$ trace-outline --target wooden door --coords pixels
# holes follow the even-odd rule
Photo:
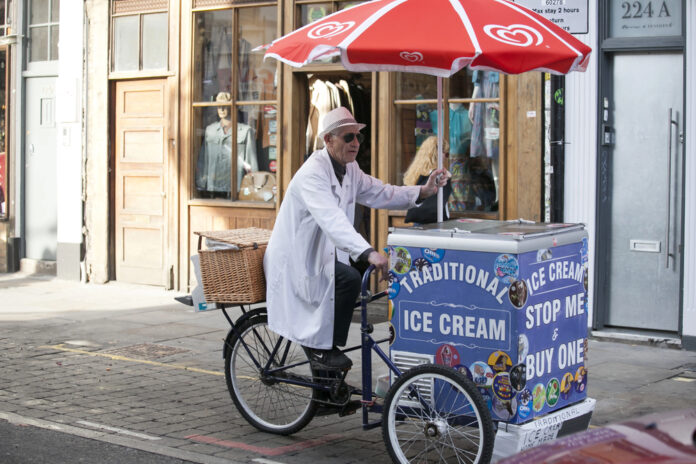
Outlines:
[[[166,257],[167,229],[167,130],[168,103],[166,79],[119,81],[115,87],[115,176],[115,215],[115,260],[116,280],[125,282],[169,286],[169,268]]]

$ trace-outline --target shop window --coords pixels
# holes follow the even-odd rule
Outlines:
[[[271,42],[277,35],[277,8],[273,6],[243,7],[195,13],[194,60],[192,85],[193,103],[192,192],[195,198],[211,198],[263,202],[273,202],[275,198],[275,175],[277,168],[277,82],[278,64],[273,60],[263,61],[263,54],[251,52],[254,47]]]
[[[156,1],[141,5],[137,5],[131,0],[113,1],[112,18],[112,72],[164,71],[168,69],[168,56],[169,30],[167,6],[166,2]],[[147,11],[142,11],[144,7],[149,7]]]
[[[9,203],[8,196],[9,196],[7,179],[9,174],[8,168],[7,141],[7,123],[8,105],[7,84],[8,80],[7,67],[7,51],[4,49],[0,49],[0,219],[7,219],[9,212]]]
[[[59,11],[60,0],[32,0],[29,5],[29,22],[28,26],[29,46],[29,58],[29,62],[52,61],[58,60]]]
[[[499,73],[464,69],[444,82],[443,126],[447,148],[443,162],[452,174],[452,193],[447,201],[450,213],[489,213],[497,217],[499,193],[499,170],[500,110]],[[397,73],[396,111],[397,156],[395,162],[396,184],[414,183],[414,176],[409,176],[405,183],[404,175],[416,157],[417,152],[429,137],[436,137],[438,132],[437,97],[437,82],[435,77],[420,74]]]

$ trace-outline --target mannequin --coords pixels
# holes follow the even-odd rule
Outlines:
[[[205,130],[204,141],[201,147],[196,168],[196,187],[199,191],[208,192],[210,196],[216,197],[223,196],[229,198],[231,189],[231,161],[232,125],[229,106],[219,106],[217,110],[219,120],[208,125]],[[237,123],[237,189],[238,191],[243,175],[250,172],[258,170],[258,165],[253,131],[250,126],[242,123]],[[231,103],[231,95],[227,92],[219,92],[216,97],[216,102],[225,103]]]

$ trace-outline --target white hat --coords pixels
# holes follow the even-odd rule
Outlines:
[[[367,126],[357,122],[349,110],[344,107],[338,107],[327,113],[322,119],[320,124],[318,137],[323,138],[325,134],[326,134],[344,126],[358,126],[358,130],[361,130]]]

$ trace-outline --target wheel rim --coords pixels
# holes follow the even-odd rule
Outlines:
[[[312,389],[277,381],[262,380],[260,372],[242,343],[234,343],[230,365],[230,379],[241,408],[255,421],[270,429],[283,429],[292,427],[303,419],[312,404]],[[267,323],[249,326],[241,336],[256,360],[265,365],[270,355],[266,349],[272,350],[278,339],[278,335],[269,330]],[[290,365],[308,360],[304,351],[298,344],[291,343],[285,364]],[[288,375],[300,376],[310,381],[311,375],[309,363],[288,370]],[[287,347],[284,342],[281,349]]]
[[[430,373],[423,373],[408,380],[395,391],[388,413],[388,433],[392,448],[401,463],[440,462],[479,463],[483,450],[482,423],[480,414],[471,397],[457,382],[440,374]],[[425,401],[426,407],[420,406],[421,401]],[[423,389],[424,384],[429,387]]]

